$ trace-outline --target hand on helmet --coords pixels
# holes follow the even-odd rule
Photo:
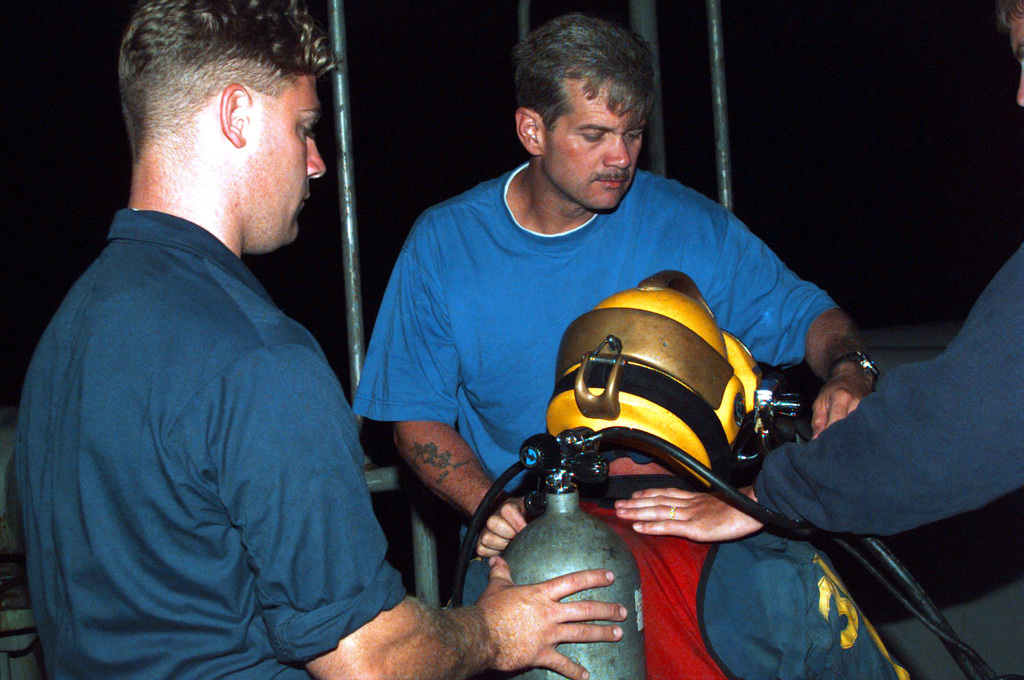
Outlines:
[[[637,533],[680,537],[701,542],[714,542],[732,540],[752,534],[763,527],[761,523],[722,500],[719,495],[705,492],[694,492],[671,488],[659,489],[648,489],[634,493],[631,499],[615,501],[615,514],[621,518],[634,521],[633,528]],[[740,490],[756,501],[750,486]]]

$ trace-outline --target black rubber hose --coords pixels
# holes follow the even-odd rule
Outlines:
[[[518,460],[497,478],[483,498],[475,511],[461,545],[456,566],[451,603],[452,607],[458,607],[462,606],[463,593],[468,566],[475,546],[476,538],[490,514],[495,500],[500,494],[504,487],[517,475],[525,469],[524,465]]]
[[[860,540],[880,561],[893,577],[896,582],[905,585],[910,596],[926,611],[929,616],[939,627],[948,632],[953,639],[951,643],[958,653],[947,647],[959,664],[961,654],[968,662],[973,664],[981,675],[986,678],[994,678],[996,674],[975,650],[962,641],[941,611],[926,594],[923,588],[904,565],[900,562],[887,546],[877,538],[865,537]]]

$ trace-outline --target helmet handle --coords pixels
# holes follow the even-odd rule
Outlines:
[[[583,416],[593,419],[614,420],[620,416],[619,396],[622,377],[622,371],[625,361],[621,354],[622,342],[613,335],[609,335],[594,351],[583,355],[580,366],[577,371],[574,386],[574,395],[577,407]],[[602,394],[594,394],[588,385],[593,363],[613,363]],[[602,357],[598,355],[607,344],[613,355],[610,357]]]

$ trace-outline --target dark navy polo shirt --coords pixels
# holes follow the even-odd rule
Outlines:
[[[400,575],[385,562],[386,542],[372,512],[355,422],[338,382],[311,334],[280,312],[245,265],[210,233],[186,221],[160,213],[123,210],[116,214],[105,251],[74,286],[41,339],[26,377],[18,424],[17,472],[24,513],[30,590],[49,672],[61,678],[307,678],[301,663],[334,649],[340,640],[404,598]]]

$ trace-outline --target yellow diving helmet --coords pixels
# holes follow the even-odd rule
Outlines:
[[[753,410],[761,372],[747,348],[735,337],[721,330],[696,285],[685,273],[662,271],[640,282],[637,287],[614,294],[572,322],[563,335],[557,359],[556,386],[547,410],[547,427],[552,436],[576,427],[587,427],[595,431],[614,426],[640,429],[670,442],[720,474],[728,473],[731,450],[746,414]]]

